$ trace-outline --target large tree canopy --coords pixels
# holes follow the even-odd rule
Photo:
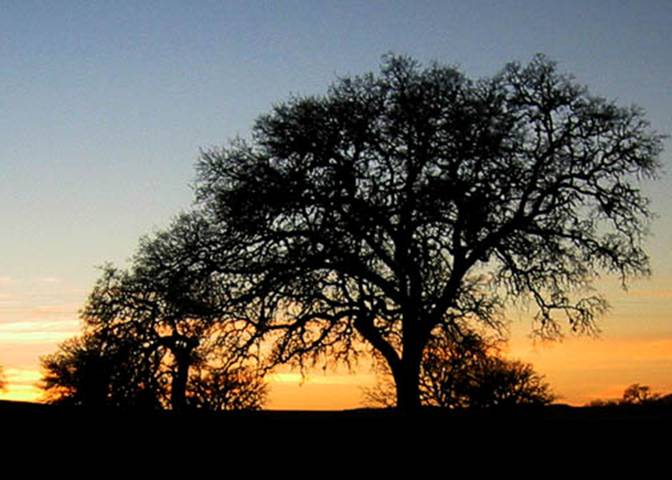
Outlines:
[[[574,331],[592,330],[596,316],[607,308],[604,299],[589,290],[594,277],[602,272],[617,274],[624,282],[634,275],[646,274],[649,269],[642,242],[650,215],[646,198],[639,191],[638,180],[655,176],[662,142],[636,107],[624,108],[591,94],[541,55],[526,65],[510,64],[494,77],[472,81],[455,68],[435,64],[425,68],[407,57],[387,56],[379,73],[338,80],[323,96],[291,98],[257,120],[251,140],[237,140],[225,147],[204,151],[199,164],[198,196],[204,211],[213,216],[221,235],[215,261],[218,272],[234,278],[241,311],[261,332],[274,334],[274,361],[300,360],[307,355],[326,354],[335,359],[348,359],[360,338],[385,358],[395,378],[399,407],[412,409],[419,405],[418,379],[423,351],[432,335],[449,335],[465,321],[498,322],[507,303],[527,298],[536,306],[539,331],[553,336],[565,320]]]

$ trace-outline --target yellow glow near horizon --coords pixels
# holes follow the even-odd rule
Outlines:
[[[13,386],[7,390],[7,392],[0,393],[0,400],[4,400],[26,402],[39,402],[42,395],[41,391],[36,387],[17,386]]]
[[[5,391],[0,392],[0,399],[5,400],[37,402],[42,398],[42,391],[38,388],[38,383],[40,379],[40,372],[36,370],[10,368],[4,370],[7,383]]]

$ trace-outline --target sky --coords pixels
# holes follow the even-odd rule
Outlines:
[[[320,94],[339,76],[376,71],[383,53],[408,54],[425,63],[432,61],[458,66],[470,77],[493,75],[509,61],[527,62],[537,52],[545,53],[595,94],[642,107],[655,130],[672,134],[672,50],[669,38],[672,4],[669,0],[611,1],[479,0],[457,1],[204,1],[62,1],[4,0],[0,5],[0,361],[10,385],[0,398],[38,400],[39,358],[79,330],[78,313],[99,272],[96,267],[108,261],[122,264],[132,255],[140,237],[166,225],[176,213],[191,207],[195,161],[201,148],[220,145],[238,135],[246,136],[255,118],[292,94]],[[651,278],[635,282],[624,293],[613,279],[601,279],[597,285],[613,306],[602,320],[600,338],[566,338],[562,343],[544,344],[531,341],[528,314],[514,315],[508,355],[533,363],[565,402],[578,404],[597,398],[618,397],[630,383],[645,383],[662,392],[672,390],[672,141],[666,139],[662,162],[667,173],[654,183],[642,185],[658,215],[647,244],[654,272]],[[318,372],[303,380],[297,372],[279,373],[273,381],[270,408],[350,408],[362,404],[361,388],[375,379],[366,368],[355,371]]]

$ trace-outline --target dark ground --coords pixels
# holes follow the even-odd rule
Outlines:
[[[58,468],[79,464],[80,459],[93,459],[101,465],[95,473],[100,475],[107,469],[126,469],[131,463],[155,466],[157,461],[168,474],[174,467],[188,473],[190,468],[211,468],[214,463],[224,472],[231,465],[245,464],[249,473],[269,471],[308,472],[317,467],[320,473],[357,466],[375,469],[384,464],[392,473],[402,465],[431,466],[431,476],[437,467],[454,469],[459,464],[480,473],[522,468],[534,473],[535,464],[543,464],[547,473],[573,465],[578,462],[592,464],[596,475],[607,465],[650,465],[661,460],[667,462],[671,450],[669,440],[672,423],[672,407],[574,407],[558,405],[548,407],[456,413],[428,410],[412,417],[387,410],[358,410],[334,412],[267,411],[176,415],[169,412],[144,414],[111,410],[101,411],[28,403],[0,401],[0,459],[9,465],[14,455],[29,452],[29,458],[56,458]],[[419,470],[410,478],[422,478]]]
[[[545,407],[524,407],[455,412],[432,409],[426,409],[414,415],[406,415],[393,410],[365,409],[338,411],[274,411],[210,413],[206,412],[194,412],[179,415],[171,412],[136,412],[110,409],[100,410],[22,402],[0,401],[0,423],[4,428],[29,425],[46,426],[61,428],[67,425],[75,428],[107,427],[112,429],[123,426],[150,424],[159,427],[213,430],[282,429],[300,427],[308,430],[325,428],[336,430],[366,427],[385,429],[443,429],[472,431],[477,428],[505,431],[513,429],[543,427],[551,429],[569,427],[582,429],[596,427],[602,428],[636,426],[672,426],[672,406],[629,406],[573,407],[565,405],[553,405]]]

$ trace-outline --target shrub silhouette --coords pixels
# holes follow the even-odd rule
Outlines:
[[[430,342],[423,357],[420,376],[420,393],[422,405],[452,409],[505,407],[524,405],[547,405],[555,399],[550,387],[531,365],[520,361],[503,359],[494,342],[489,343],[476,334],[470,334],[459,339],[435,338]],[[374,388],[365,391],[365,396],[369,403],[376,406],[393,407],[396,400],[395,389],[385,368],[382,364],[378,371],[382,376]]]

